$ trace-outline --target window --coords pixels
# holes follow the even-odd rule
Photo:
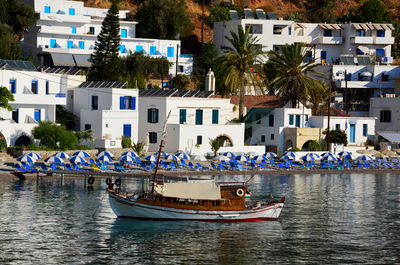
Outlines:
[[[35,109],[34,112],[34,117],[35,121],[39,122],[41,117],[41,110],[39,109]]]
[[[273,140],[274,140],[274,134],[271,134],[271,135],[270,139]]]
[[[289,115],[289,125],[294,125],[294,115]]]
[[[295,125],[296,127],[300,127],[300,115],[296,115]]]
[[[340,130],[340,126],[341,128],[340,124],[336,124],[335,127],[336,130]]]
[[[50,48],[57,48],[57,44],[56,39],[50,39]]]
[[[141,45],[137,45],[136,48],[136,52],[143,52],[143,46]]]
[[[87,130],[91,130],[91,124],[85,124],[84,126],[84,130],[87,131]]]
[[[127,38],[127,29],[121,29],[121,38]]]
[[[79,41],[79,48],[81,49],[85,49],[85,42],[83,41]]]
[[[197,144],[200,145],[202,144],[202,136],[197,136]]]
[[[158,123],[159,117],[158,118],[159,114],[159,110],[155,108],[151,108],[149,109],[148,110],[148,123]]]
[[[363,29],[358,29],[356,35],[356,36],[363,37],[365,36],[365,30]]]
[[[98,96],[92,96],[92,110],[98,110]]]
[[[150,55],[155,55],[156,53],[156,49],[157,51],[156,46],[150,46]]]
[[[38,81],[36,80],[32,80],[31,85],[31,90],[33,94],[38,94]]]
[[[68,40],[67,43],[67,47],[68,49],[72,49],[73,47],[73,41],[72,40]]]
[[[368,134],[368,125],[367,124],[363,124],[363,135],[365,138]]]
[[[75,14],[75,9],[73,8],[69,8],[69,15],[74,16]]]
[[[292,33],[292,28],[290,27],[288,27],[288,35],[291,35]]]
[[[44,13],[45,13],[49,14],[51,10],[50,6],[44,6]]]
[[[380,122],[384,123],[387,122],[385,123],[390,123],[391,121],[391,111],[389,110],[384,110],[380,111]]]
[[[212,124],[218,124],[219,122],[219,111],[218,109],[214,109],[213,111],[212,109]]]
[[[14,109],[12,112],[12,120],[16,123],[20,122],[18,121],[19,117],[18,118],[19,114],[19,110],[18,109]]]
[[[256,124],[261,124],[261,117],[262,119],[261,114],[256,114],[256,122],[257,120]]]
[[[71,28],[72,34],[76,34],[77,32],[76,27],[73,27]]]
[[[281,35],[282,33],[282,28],[279,26],[274,26],[273,29],[273,34],[276,35]]]
[[[46,95],[49,95],[50,94],[49,89],[49,82],[50,81],[46,80]]]
[[[131,124],[124,124],[123,127],[123,136],[127,137],[131,137]]]
[[[89,30],[88,35],[94,35],[95,33],[95,27],[89,27]]]
[[[198,125],[202,125],[203,123],[203,110],[199,109],[197,110],[196,111],[196,117],[195,124]]]
[[[309,115],[305,115],[305,121],[307,122],[309,119]]]
[[[265,135],[261,135],[261,142],[264,143],[265,141]]]
[[[385,37],[385,30],[377,30],[377,37]]]
[[[174,47],[167,47],[167,57],[174,57]]]
[[[321,51],[321,60],[324,60],[324,63],[326,63],[327,55],[327,51]]]
[[[183,71],[184,73],[184,66],[180,65],[179,64],[177,68],[178,72],[182,73]]]
[[[269,127],[273,127],[274,125],[274,115],[269,115]]]
[[[13,94],[17,93],[16,92],[16,80],[14,79],[10,79],[9,83],[10,85],[10,92]]]
[[[126,50],[125,45],[120,45],[120,53],[126,53]]]
[[[126,109],[135,110],[136,108],[136,97],[128,96],[121,96],[120,99],[120,109],[122,110]]]
[[[252,34],[262,34],[262,24],[246,24],[245,27],[247,31],[247,28],[250,28],[249,33]]]
[[[345,78],[346,81],[351,81],[352,79],[352,74],[350,73],[349,72]]]
[[[186,122],[186,109],[180,109],[179,120],[180,124],[182,124]]]
[[[153,144],[157,143],[157,133],[155,132],[149,132],[149,143]]]
[[[331,37],[332,35],[332,29],[324,29],[324,36],[327,37]]]

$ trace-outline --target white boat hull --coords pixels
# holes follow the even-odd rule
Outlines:
[[[283,203],[278,203],[266,206],[237,211],[215,211],[193,210],[181,209],[150,205],[137,202],[113,194],[109,194],[109,199],[111,207],[114,212],[118,217],[160,220],[190,220],[203,221],[226,222],[257,221],[270,221],[277,220],[283,207]]]

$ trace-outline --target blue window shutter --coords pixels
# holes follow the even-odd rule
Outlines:
[[[39,109],[35,109],[34,116],[35,121],[39,122],[40,120],[40,116],[41,112],[40,114],[41,110]]]
[[[150,55],[155,55],[156,53],[156,46],[150,46]]]
[[[72,40],[68,40],[67,43],[67,48],[69,49],[73,48],[73,41]]]
[[[120,45],[120,53],[125,53],[125,45]]]
[[[123,136],[127,137],[131,137],[131,124],[124,124],[123,127]]]
[[[10,79],[9,84],[10,82],[10,92],[13,94],[17,93],[16,92],[16,80],[14,79]]]
[[[73,8],[69,8],[69,15],[75,15],[75,9]]]
[[[132,97],[132,110],[135,110],[136,108],[136,97]]]
[[[167,50],[167,57],[174,57],[174,47],[168,47]]]
[[[202,124],[202,120],[203,118],[202,116],[203,112],[200,108],[199,110],[196,110],[196,125],[200,125]]]
[[[44,13],[50,13],[50,6],[44,6]]]
[[[121,29],[121,38],[127,38],[127,29]]]
[[[218,124],[219,120],[219,110],[215,109],[217,110],[212,110],[212,124]]]
[[[137,45],[136,48],[136,52],[142,52],[143,50],[143,46],[141,45]]]
[[[76,27],[72,27],[71,30],[72,28],[72,34],[76,34]]]
[[[289,115],[289,125],[293,125],[294,123],[294,115]]]
[[[79,41],[79,48],[81,49],[85,49],[85,45],[84,41]]]
[[[125,105],[124,96],[121,96],[120,99],[120,109],[125,109]]]
[[[50,39],[50,48],[56,48],[56,43],[57,45],[56,40],[56,39]]]

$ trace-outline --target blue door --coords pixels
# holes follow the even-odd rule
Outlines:
[[[354,143],[355,141],[355,124],[351,124],[350,127],[350,143]]]
[[[137,45],[136,48],[136,52],[142,52],[143,50],[143,46],[141,45]]]
[[[85,45],[84,41],[79,41],[79,48],[81,49],[85,49]]]
[[[384,55],[384,49],[376,49],[376,55],[378,56],[379,60],[383,59]]]
[[[156,46],[150,46],[150,55],[155,55],[156,53]]]
[[[121,38],[127,38],[127,29],[121,29]]]
[[[35,121],[39,122],[40,121],[41,111],[40,109],[35,109],[34,113],[34,117]]]
[[[125,45],[120,45],[120,53],[125,53],[126,52]]]
[[[167,50],[167,57],[174,57],[174,48],[172,47],[168,47]]]
[[[131,137],[131,124],[124,124],[123,127],[123,136],[127,137]]]
[[[73,8],[69,8],[69,15],[75,15],[75,9]]]
[[[56,48],[56,40],[54,39],[50,39],[50,48]]]

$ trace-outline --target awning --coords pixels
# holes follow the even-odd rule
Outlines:
[[[253,126],[254,125],[264,117],[270,114],[273,110],[273,108],[252,108],[240,122],[245,123],[245,127],[246,129]]]
[[[342,30],[343,28],[338,24],[319,24],[319,25],[322,29],[335,30]]]
[[[395,27],[393,25],[389,24],[386,26],[389,27],[390,30],[395,30]]]
[[[373,24],[373,25],[375,28],[375,29],[379,30],[383,30],[384,29],[381,25],[377,24]]]
[[[296,22],[295,27],[304,29],[307,28],[303,25],[299,23],[297,23]]]
[[[398,132],[388,132],[381,131],[376,133],[390,142],[393,143],[400,143],[400,133]]]
[[[54,66],[75,66],[75,63],[72,54],[55,53],[51,53],[51,55],[53,62]]]
[[[358,49],[365,54],[368,54],[370,50],[369,49],[368,47],[364,46],[358,46],[357,49]]]
[[[368,24],[360,24],[361,28],[365,30],[369,30],[370,28],[366,25]]]
[[[74,54],[73,56],[75,59],[77,68],[78,67],[91,67],[92,63],[88,61],[90,57],[90,55],[82,54]]]
[[[361,24],[356,24],[354,23],[353,25],[356,30],[358,30],[362,29],[360,25]]]

